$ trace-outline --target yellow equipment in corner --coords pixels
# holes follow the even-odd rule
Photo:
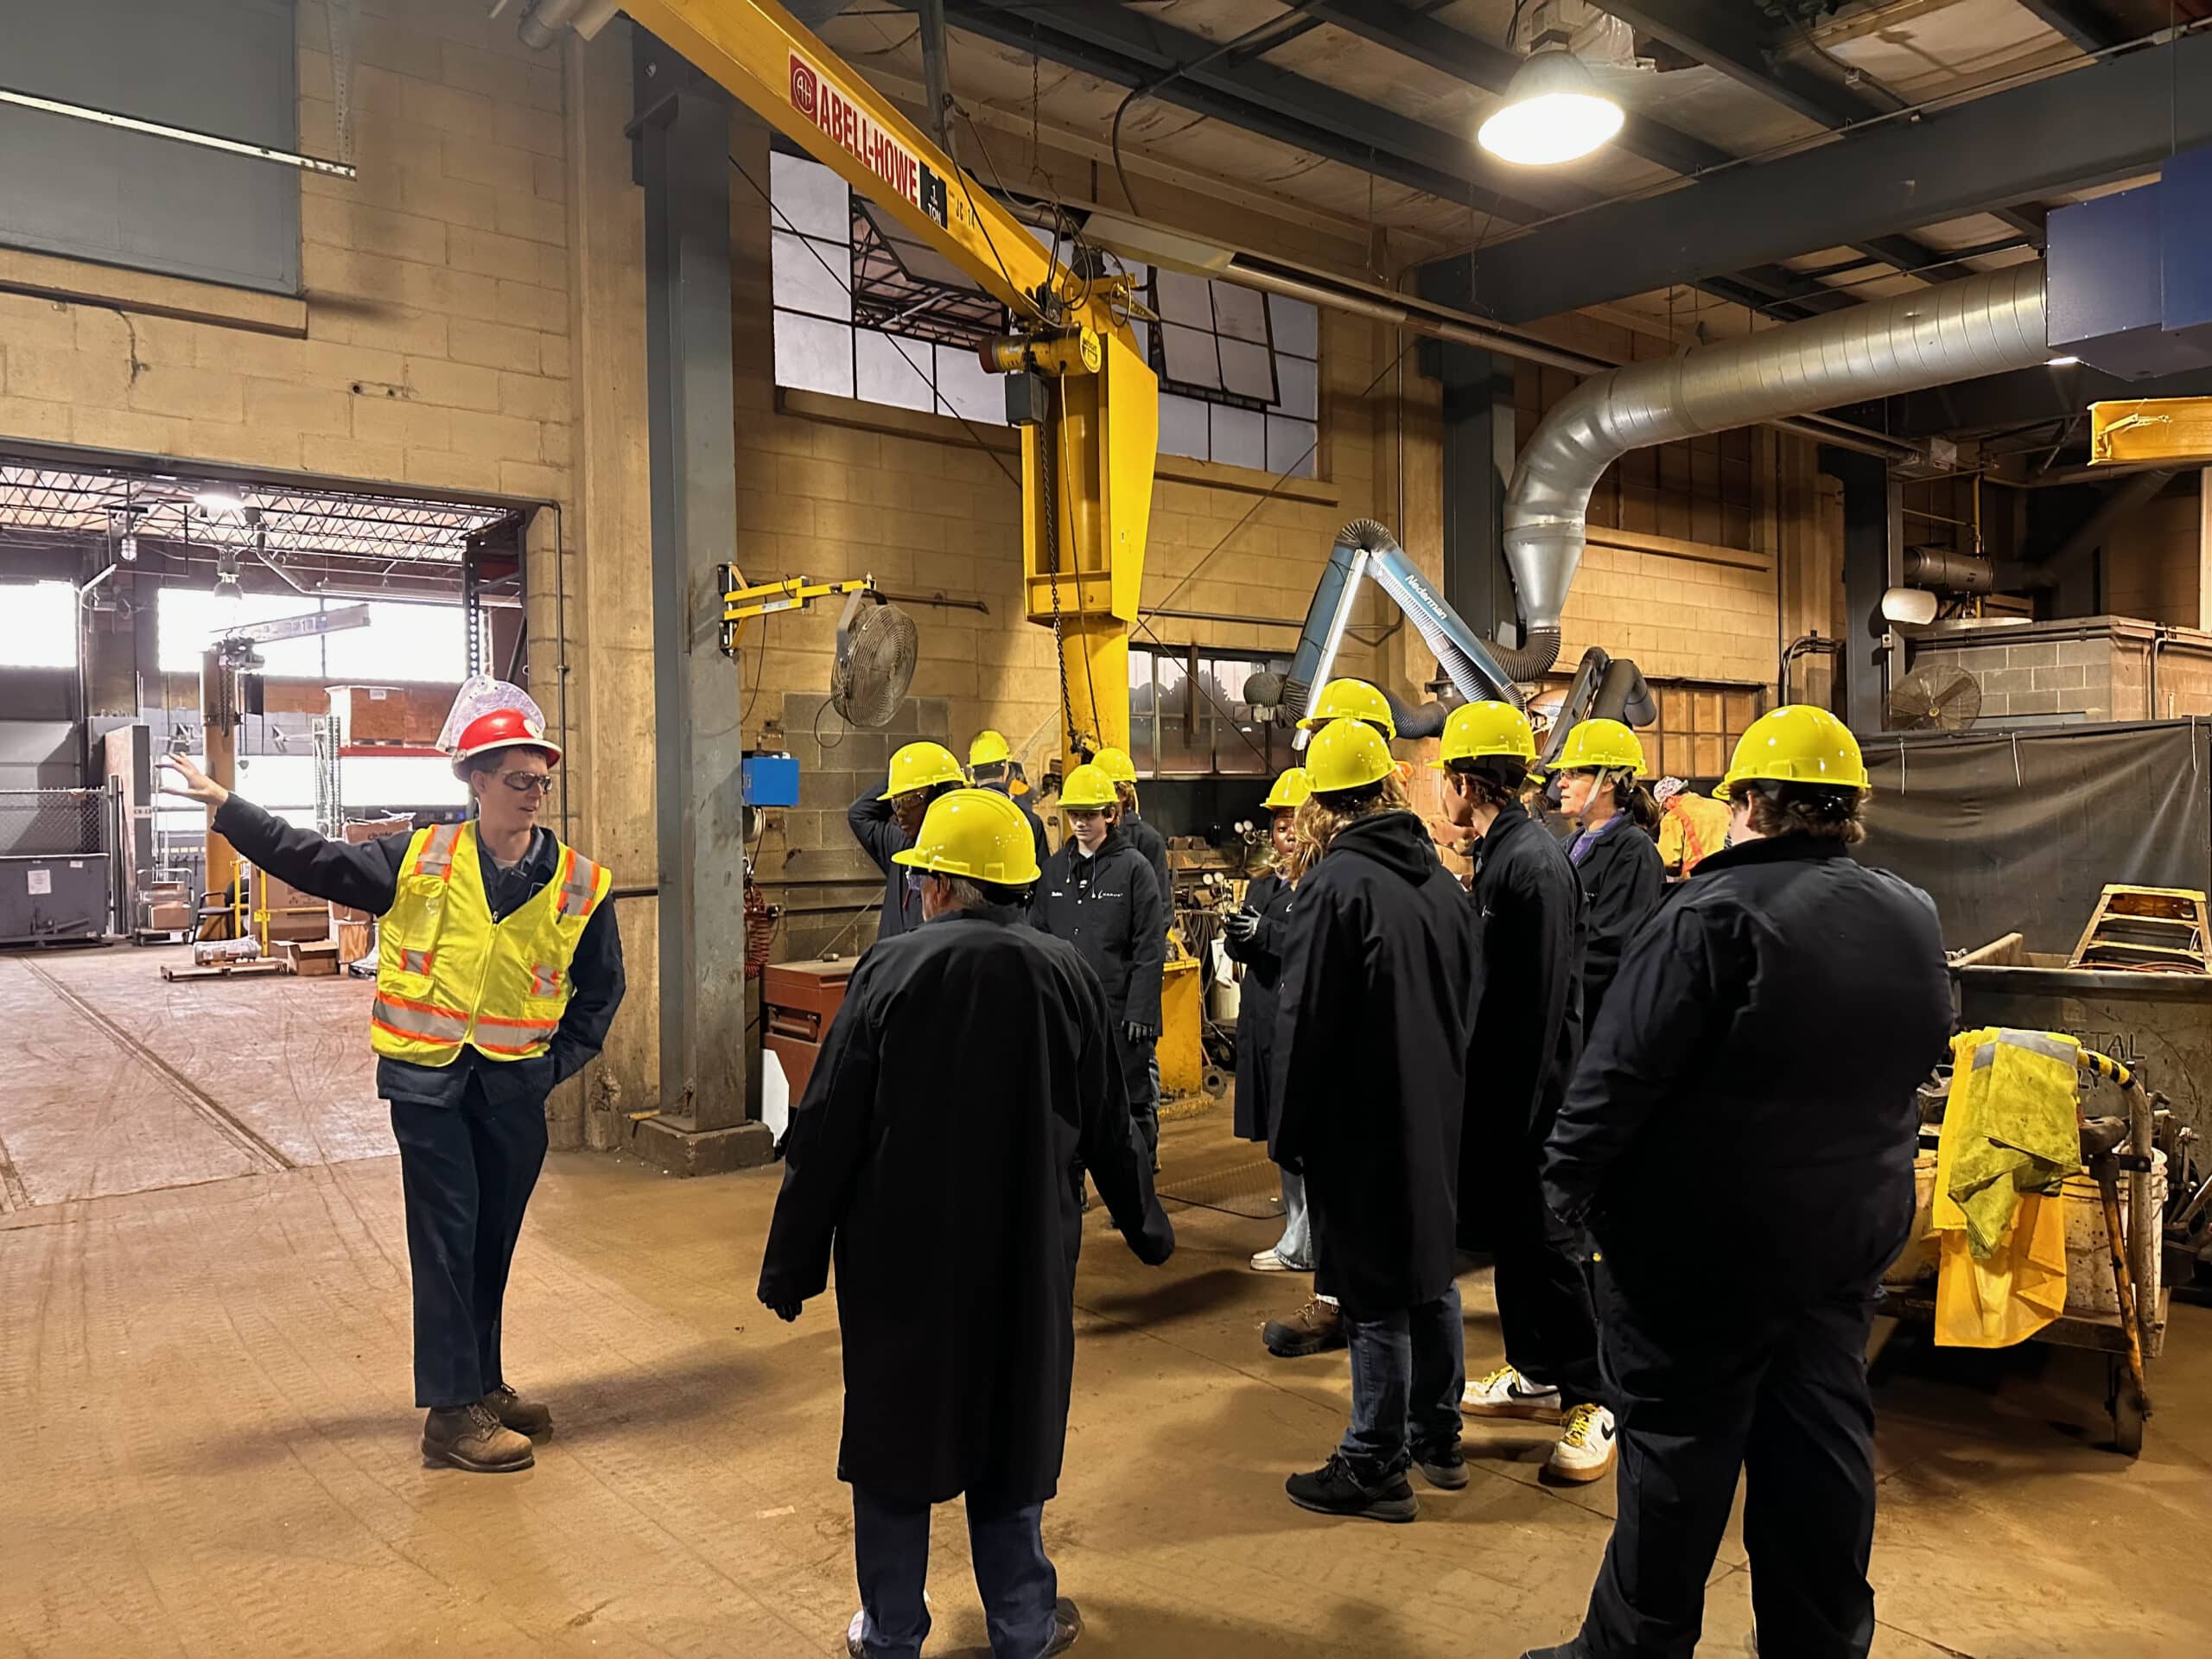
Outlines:
[[[772,0],[623,0],[622,10],[894,219],[907,232],[955,264],[1013,313],[1013,332],[983,346],[985,367],[1021,378],[1009,404],[1021,409],[1025,588],[1030,620],[1053,628],[1058,653],[1065,771],[1077,765],[1080,752],[1128,744],[1128,630],[1137,616],[1159,430],[1157,384],[1129,326],[1135,286],[1126,270],[1081,275],[952,162],[902,113]]]

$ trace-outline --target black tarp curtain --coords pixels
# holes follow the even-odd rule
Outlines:
[[[2074,948],[2103,887],[2111,883],[2212,890],[2212,724],[2195,719],[2005,734],[1861,734],[1872,791],[1861,861],[1892,870],[1929,893],[1938,904],[1946,947],[1969,950],[2018,930],[2030,952],[2069,953]]]

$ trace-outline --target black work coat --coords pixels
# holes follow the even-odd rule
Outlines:
[[[1061,1467],[1073,1360],[1072,1293],[1082,1229],[1071,1171],[1079,1158],[1133,1250],[1148,1263],[1165,1262],[1173,1246],[1109,1052],[1102,988],[1071,946],[1038,933],[1012,908],[944,915],[867,952],[856,968],[789,1131],[784,1178],[766,1246],[759,1294],[771,1303],[819,1294],[835,1256],[846,1390],[839,1477],[889,1504],[935,1503],[967,1491],[995,1506],[1037,1503],[1053,1496]]]
[[[909,883],[907,868],[893,861],[893,853],[906,849],[911,842],[897,820],[893,804],[876,798],[881,789],[872,789],[848,808],[848,825],[856,840],[886,876],[877,939],[894,938],[918,928],[922,921],[920,893]]]
[[[1623,813],[1591,845],[1581,863],[1574,866],[1585,898],[1586,933],[1581,967],[1581,1026],[1586,1033],[1593,1029],[1605,995],[1614,978],[1624,944],[1656,906],[1666,887],[1665,868],[1654,839]]]
[[[1130,1102],[1149,1102],[1152,1043],[1130,1041],[1122,1027],[1129,1022],[1159,1031],[1167,922],[1166,909],[1149,866],[1117,826],[1110,830],[1095,857],[1084,857],[1071,836],[1051,857],[1034,893],[1032,916],[1036,927],[1072,944],[1102,982],[1112,1024],[1112,1039]]]
[[[1414,1306],[1440,1296],[1453,1280],[1455,1199],[1477,964],[1476,918],[1456,880],[1441,868],[1425,826],[1412,812],[1380,812],[1347,824],[1298,889],[1277,1009],[1273,1158],[1304,1177],[1316,1222],[1318,1281],[1356,1313]]]
[[[1646,1306],[1749,1287],[1775,1298],[1869,1294],[1904,1242],[1913,1214],[1917,1085],[1945,1055],[1951,1024],[1950,991],[1936,908],[1928,895],[1891,874],[1858,865],[1841,845],[1795,835],[1745,843],[1707,857],[1633,938],[1546,1147],[1545,1194],[1558,1215],[1591,1227],[1624,1295]]]
[[[1583,938],[1583,889],[1564,848],[1543,825],[1510,808],[1499,814],[1478,842],[1471,894],[1480,919],[1482,970],[1475,1016],[1459,1189],[1459,1240],[1471,1250],[1496,1248],[1495,1220],[1516,1210],[1510,1196],[1521,1183],[1535,1179],[1540,1149],[1573,1070],[1581,1039],[1579,978]]]
[[[1244,903],[1260,917],[1251,938],[1241,944],[1224,933],[1221,940],[1225,954],[1245,968],[1239,988],[1236,1033],[1236,1073],[1234,1102],[1234,1133],[1243,1140],[1263,1141],[1270,1140],[1274,1116],[1270,1072],[1275,1050],[1279,986],[1291,914],[1293,888],[1280,874],[1270,873],[1255,877],[1248,884]]]
[[[1141,817],[1125,810],[1117,824],[1116,829],[1144,857],[1153,870],[1164,905],[1173,912],[1173,889],[1166,839],[1162,834]]]

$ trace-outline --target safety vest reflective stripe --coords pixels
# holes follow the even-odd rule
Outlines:
[[[372,1023],[399,1035],[443,1043],[458,1043],[468,1036],[469,1019],[466,1013],[439,1008],[379,993],[372,1003]]]
[[[454,850],[463,826],[458,823],[436,826],[427,841],[416,865],[416,873],[444,878],[449,875]]]
[[[402,948],[401,953],[403,970],[429,976],[433,970],[435,950],[419,950]]]
[[[591,912],[599,875],[599,867],[592,861],[577,854],[571,849],[566,852],[556,906],[563,915],[574,914],[588,918]]]
[[[561,970],[539,964],[533,964],[531,969],[531,994],[534,996],[548,996],[559,994],[563,978]]]

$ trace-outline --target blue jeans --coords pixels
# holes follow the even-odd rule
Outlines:
[[[1311,1271],[1315,1264],[1310,1213],[1307,1205],[1303,1178],[1285,1169],[1280,1172],[1285,1213],[1283,1235],[1275,1248],[1276,1254],[1287,1267],[1302,1271]]]
[[[993,1511],[982,1510],[972,1495],[968,1501],[968,1521],[974,1572],[985,1608],[993,1659],[1039,1659],[1054,1636],[1058,1578],[1041,1542],[1041,1503]],[[856,1567],[864,1617],[861,1633],[869,1659],[917,1659],[931,1624],[924,1599],[929,1548],[931,1509],[879,1503],[856,1485],[853,1490]]]
[[[1417,1451],[1426,1452],[1458,1446],[1460,1434],[1460,1402],[1465,1382],[1461,1298],[1455,1284],[1437,1300],[1414,1308],[1357,1313],[1348,1306],[1342,1310],[1349,1345],[1353,1386],[1353,1421],[1338,1450],[1357,1479],[1370,1486],[1400,1474]]]

